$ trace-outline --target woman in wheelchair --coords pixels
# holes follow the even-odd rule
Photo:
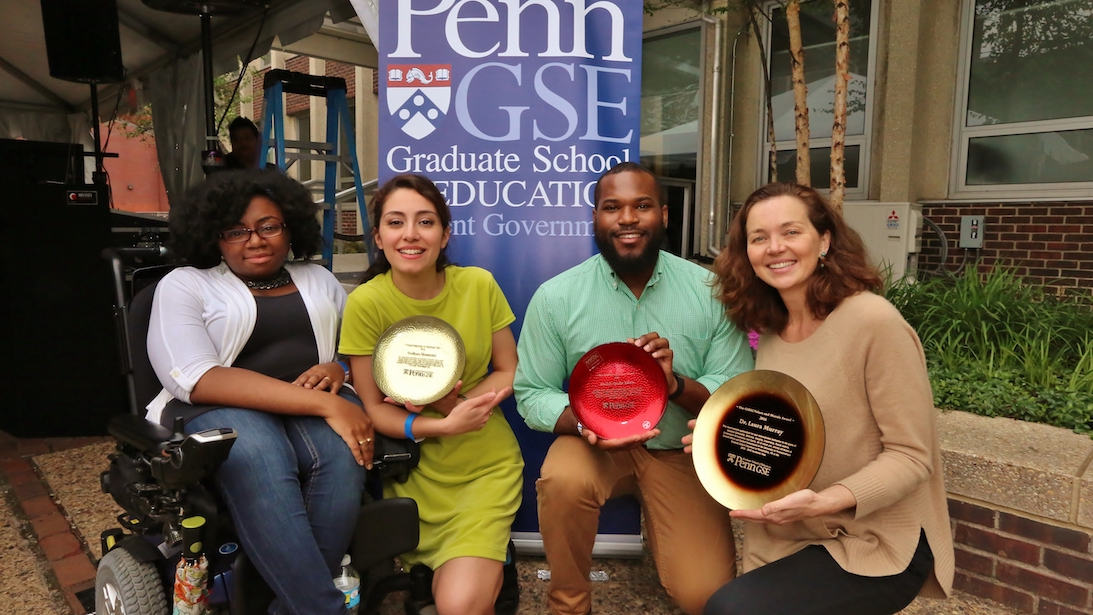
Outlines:
[[[372,205],[373,234],[380,252],[358,288],[350,294],[345,312],[340,352],[348,357],[367,411],[380,434],[421,440],[420,463],[405,483],[388,483],[385,494],[416,499],[420,513],[420,539],[418,549],[402,557],[404,565],[424,564],[434,570],[432,589],[438,615],[492,614],[500,590],[512,523],[521,500],[523,460],[512,430],[496,406],[510,394],[517,361],[516,344],[509,326],[515,317],[492,275],[483,269],[450,265],[444,252],[450,236],[451,215],[443,196],[429,179],[414,175],[397,175],[376,191]],[[406,317],[423,314],[439,317],[453,326],[463,339],[467,354],[462,380],[447,396],[423,408],[397,405],[380,391],[372,377],[372,355],[378,337],[387,327]]]
[[[218,174],[190,192],[171,213],[171,251],[190,265],[173,270],[158,285],[154,297],[148,335],[149,358],[164,389],[148,407],[148,418],[169,427],[181,415],[189,433],[220,427],[233,427],[239,435],[227,461],[217,471],[214,478],[232,515],[241,543],[277,598],[268,612],[337,615],[345,613],[344,596],[331,581],[349,544],[359,510],[366,467],[371,467],[373,427],[351,388],[345,387],[350,371],[335,359],[335,346],[346,295],[337,279],[320,265],[289,261],[290,257],[304,261],[320,251],[322,241],[316,207],[306,187],[274,171],[235,171]]]

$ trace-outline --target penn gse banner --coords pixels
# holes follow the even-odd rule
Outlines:
[[[593,188],[599,175],[621,161],[638,161],[641,81],[642,6],[639,0],[386,0],[379,4],[379,181],[407,172],[425,175],[435,182],[451,205],[453,218],[449,254],[455,263],[484,267],[494,274],[518,318],[513,328],[518,336],[528,301],[541,283],[595,254],[592,226]],[[524,501],[513,530],[537,533],[534,482],[553,436],[528,430],[510,398],[503,408],[521,444],[526,463]],[[639,534],[636,514],[626,505],[618,515],[606,508],[600,532]]]

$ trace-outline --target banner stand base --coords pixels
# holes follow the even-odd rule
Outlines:
[[[597,534],[593,554],[593,558],[615,558],[638,559],[643,556],[644,547],[642,535],[624,534]],[[518,555],[541,557],[544,555],[541,534],[537,532],[512,532],[511,537]]]

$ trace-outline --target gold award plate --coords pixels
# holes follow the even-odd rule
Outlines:
[[[768,370],[756,370],[738,375],[725,383],[714,392],[701,409],[694,431],[693,460],[699,480],[714,499],[729,509],[757,509],[770,502],[807,487],[815,477],[823,457],[825,445],[825,433],[823,419],[816,401],[802,384],[786,374]]]
[[[388,327],[378,338],[374,349],[372,367],[374,380],[381,391],[396,402],[423,406],[439,400],[451,391],[462,376],[465,363],[465,348],[460,335],[448,322],[434,316],[420,315],[402,319]]]

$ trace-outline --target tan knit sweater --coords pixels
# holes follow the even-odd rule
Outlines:
[[[843,301],[808,339],[789,344],[773,333],[761,335],[755,368],[784,372],[801,382],[815,396],[824,418],[826,445],[823,460],[811,488],[817,492],[834,484],[842,484],[856,496],[857,508],[784,526],[746,523],[744,565],[746,571],[787,556],[811,544],[822,544],[843,569],[862,576],[888,576],[906,569],[917,546],[920,528],[924,529],[935,559],[934,573],[919,595],[945,598],[953,585],[954,559],[933,400],[921,344],[915,332],[888,301],[871,293],[861,293]]]

